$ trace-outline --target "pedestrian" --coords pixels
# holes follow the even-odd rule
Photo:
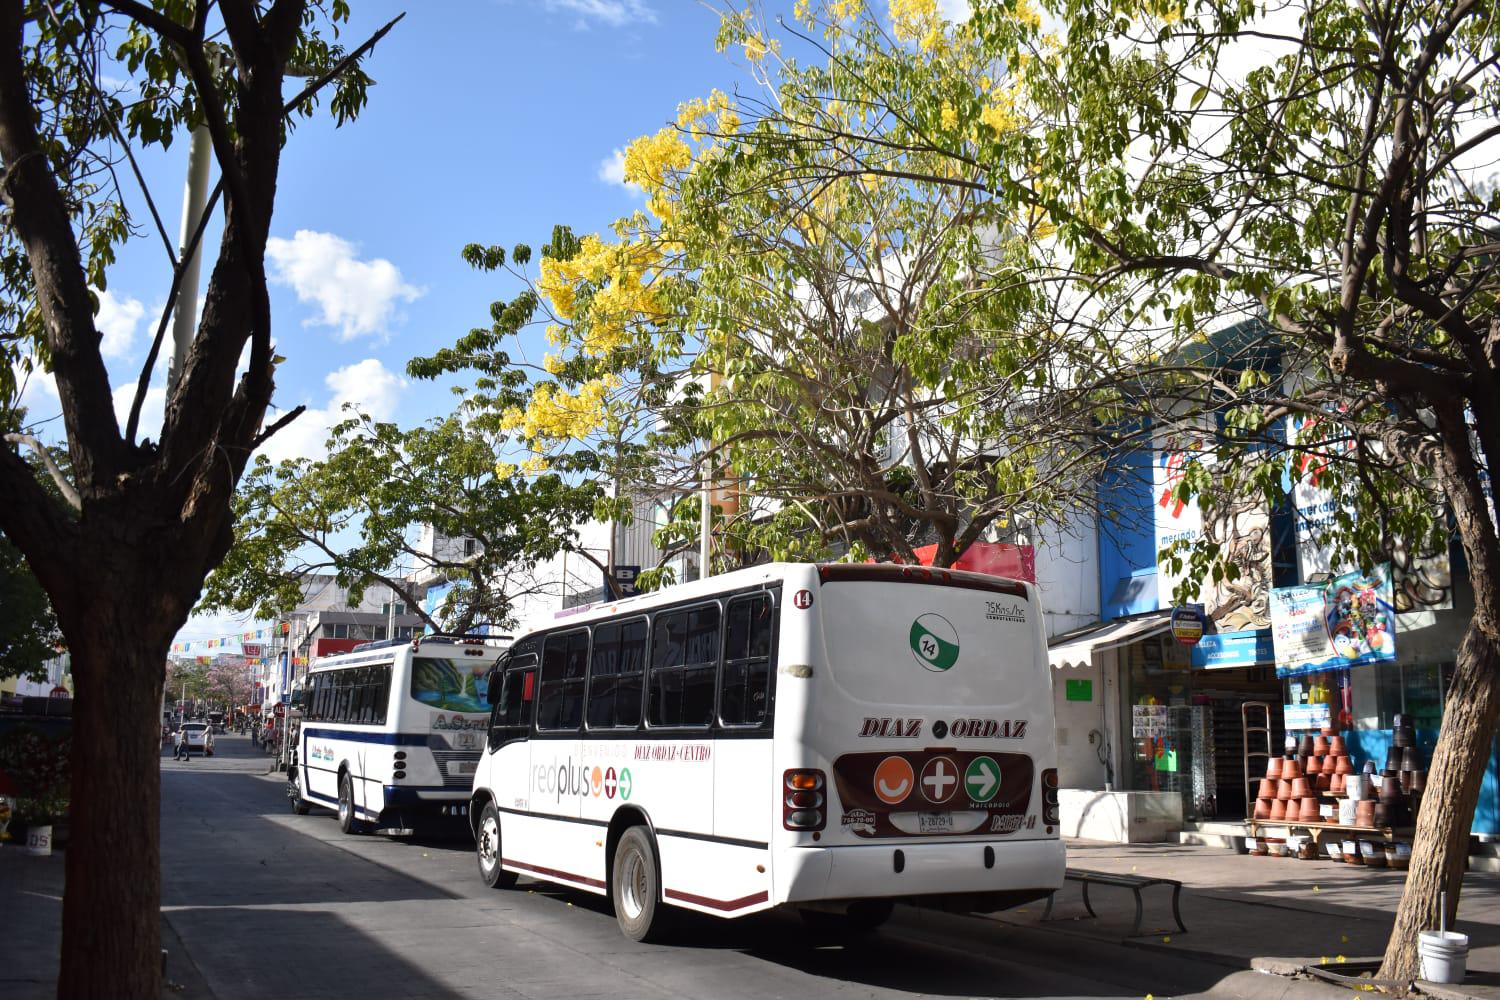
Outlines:
[[[186,732],[184,728],[179,728],[177,735],[177,741],[174,755],[174,759],[187,761],[190,762],[191,756]]]

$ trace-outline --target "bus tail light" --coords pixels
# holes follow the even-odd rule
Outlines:
[[[1042,771],[1043,822],[1049,825],[1060,825],[1060,817],[1058,779],[1058,774],[1056,768],[1049,768]]]
[[[816,769],[795,769],[784,772],[783,803],[783,825],[785,829],[796,831],[821,831],[826,825],[826,781],[823,771]]]

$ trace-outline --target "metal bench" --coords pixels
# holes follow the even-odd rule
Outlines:
[[[1084,905],[1090,917],[1099,917],[1090,904],[1089,889],[1090,884],[1126,888],[1133,890],[1135,903],[1135,916],[1131,936],[1138,936],[1143,918],[1142,890],[1155,885],[1172,886],[1172,910],[1174,919],[1180,932],[1188,933],[1180,915],[1179,902],[1182,885],[1180,881],[1166,878],[1068,868],[1065,872],[1065,880],[1081,883]],[[1043,920],[1050,920],[1055,894],[1049,894]]]

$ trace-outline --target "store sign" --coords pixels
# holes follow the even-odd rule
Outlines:
[[[1082,702],[1089,702],[1093,700],[1092,679],[1067,679],[1065,687],[1065,697],[1067,701]]]
[[[1283,710],[1283,727],[1287,730],[1305,730],[1330,728],[1331,724],[1331,710],[1329,704],[1287,704]]]
[[[260,658],[263,654],[263,645],[258,643],[242,643],[242,652],[245,657],[254,658]]]
[[[1320,418],[1290,417],[1287,430],[1289,444],[1296,445],[1289,471],[1299,578],[1308,583],[1326,581],[1331,575],[1334,558],[1332,536],[1340,509],[1353,510],[1353,483],[1336,484],[1330,459],[1348,453],[1353,445],[1336,425]],[[1399,546],[1393,555],[1391,605],[1399,612],[1453,609],[1453,592],[1450,559],[1445,546],[1434,552],[1409,551]]]
[[[1194,646],[1202,639],[1205,628],[1206,617],[1203,604],[1190,604],[1174,608],[1171,615],[1170,624],[1172,635],[1181,645]]]
[[[1191,664],[1196,669],[1228,669],[1275,663],[1275,654],[1271,628],[1223,632],[1205,635],[1191,651]]]
[[[1159,432],[1154,441],[1153,466],[1153,513],[1157,553],[1171,548],[1183,561],[1182,572],[1173,572],[1161,561],[1157,567],[1157,589],[1160,601],[1171,603],[1175,589],[1187,574],[1187,550],[1203,539],[1218,546],[1221,560],[1238,568],[1238,579],[1232,584],[1202,580],[1200,588],[1205,630],[1209,619],[1224,631],[1268,626],[1263,607],[1244,600],[1244,593],[1269,589],[1271,577],[1270,524],[1268,506],[1259,494],[1238,499],[1222,498],[1207,509],[1200,506],[1198,498],[1182,499],[1178,492],[1183,480],[1195,466],[1212,467],[1217,459],[1212,446],[1216,433],[1211,424],[1200,427],[1187,426]]]
[[[1367,576],[1357,572],[1345,574],[1324,584],[1272,589],[1271,594],[1272,630],[1278,676],[1283,677],[1318,671],[1394,660],[1396,624],[1389,568],[1383,565]]]

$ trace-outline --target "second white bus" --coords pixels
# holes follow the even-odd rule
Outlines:
[[[469,792],[481,755],[490,709],[484,685],[510,637],[464,637],[431,637],[366,644],[351,652],[322,658],[310,669],[303,692],[294,752],[287,769],[289,797],[294,811],[305,815],[315,803],[334,809],[344,833],[377,832],[401,834],[453,825],[462,830],[468,809]]]
[[[860,928],[879,924],[897,900],[919,900],[959,909],[996,910],[1044,897],[1063,883],[1064,849],[1059,837],[1053,713],[1041,610],[1031,585],[977,574],[903,566],[770,564],[594,608],[517,640],[497,665],[487,690],[494,704],[469,806],[481,876],[493,887],[509,886],[521,873],[611,897],[623,933],[639,941],[658,935],[668,905],[732,918],[784,905]]]

